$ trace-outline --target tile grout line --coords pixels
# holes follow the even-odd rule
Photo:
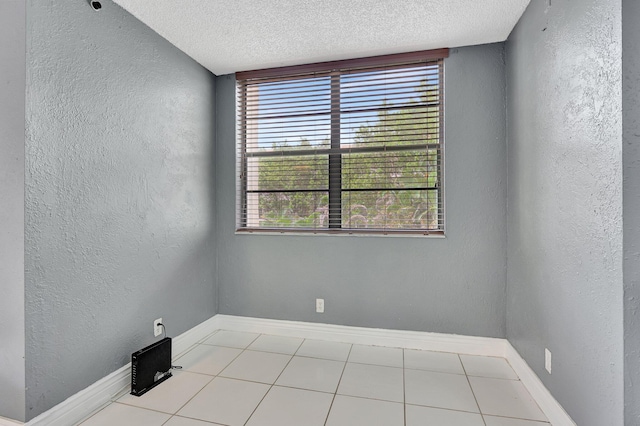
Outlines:
[[[83,420],[76,425],[81,425],[108,407],[115,403],[132,407],[140,409],[147,410],[164,414],[168,414],[171,416],[163,424],[165,424],[175,416],[175,412],[173,414],[129,404],[124,403],[117,401],[128,393],[119,394],[123,391],[116,394],[113,398],[111,398],[107,404],[88,417]],[[180,355],[180,359],[185,355],[190,352],[201,344],[201,342],[216,334],[220,330],[216,330],[201,340],[190,347]],[[176,411],[176,413],[179,411],[189,402],[199,393],[217,376],[212,376],[210,380],[190,399]],[[173,364],[173,361],[170,363]],[[178,357],[176,361],[179,359]]]
[[[176,413],[167,413],[161,412],[159,413],[169,414],[170,416],[162,425],[166,425],[171,419],[175,417],[178,412],[186,405],[197,395],[210,383],[215,379],[216,375],[206,375],[211,377],[211,379],[187,401],[174,412]],[[190,352],[200,346],[203,341],[218,333],[219,330],[216,330],[196,343],[179,355],[181,356],[175,360],[177,361],[183,357]],[[138,407],[138,406],[122,403],[119,404],[127,405],[138,408],[148,409],[149,408]],[[171,363],[171,368],[174,369],[173,359]],[[196,374],[205,375],[205,374],[191,372],[189,373]],[[115,399],[112,403],[119,403]],[[182,365],[180,368],[183,372],[187,370],[182,370]],[[155,410],[149,410],[152,411],[157,411]]]
[[[151,409],[118,401],[118,399],[126,395],[124,389],[117,394],[105,405],[81,421],[76,425],[82,425],[114,403],[138,409],[164,414],[170,417],[161,424],[165,425],[175,417],[193,418],[188,416],[179,416],[178,412],[193,400],[206,387],[214,380],[219,377],[234,380],[260,384],[269,386],[263,397],[248,417],[244,424],[248,424],[250,420],[274,386],[292,389],[322,393],[328,395],[333,394],[330,406],[325,418],[324,425],[326,426],[348,363],[355,344],[350,344],[349,349],[341,374],[334,392],[327,392],[301,387],[278,385],[276,383],[290,365],[294,357],[322,360],[337,361],[331,359],[314,356],[297,355],[306,341],[323,339],[302,339],[293,353],[276,352],[253,349],[249,348],[262,336],[280,336],[269,334],[259,334],[243,348],[203,343],[208,339],[217,334],[221,330],[217,330],[208,336],[202,339],[180,354],[180,359],[199,347],[203,349],[216,347],[239,350],[239,353],[223,366],[218,373],[214,375],[186,370],[181,370],[188,373],[206,376],[210,378],[199,390],[173,413]],[[223,372],[245,352],[269,353],[289,356],[291,357],[272,383],[257,382],[245,379],[220,376]],[[487,426],[485,415],[480,408],[475,392],[470,382],[471,377],[482,379],[498,379],[502,381],[522,381],[516,373],[516,379],[478,375],[470,376],[464,364],[460,353],[455,353],[462,367],[463,373],[471,390],[478,409],[478,413],[419,404],[407,404],[406,395],[406,348],[397,348],[402,350],[403,400],[404,426],[407,426],[407,406],[412,405],[436,408],[450,411],[480,414],[484,425]],[[542,425],[551,426],[548,420],[544,421],[499,415],[492,415],[486,414],[488,416],[508,419],[534,421],[538,422]],[[351,395],[350,397],[367,400],[395,402],[382,399]],[[382,367],[393,367],[374,363],[352,362],[352,364],[366,365]],[[411,370],[447,373],[442,371],[416,368]],[[503,359],[503,357],[490,357]],[[510,365],[507,360],[509,367],[513,369]]]
[[[246,426],[249,421],[263,402],[266,397],[275,385],[275,384],[284,371],[288,366],[293,359],[293,358],[306,339],[303,338],[297,349],[294,352],[285,366],[276,378],[269,388],[260,401],[251,413],[244,424]],[[256,341],[260,336],[265,334],[260,334],[252,343]],[[247,347],[246,351],[249,348]]]
[[[470,377],[481,379],[487,379],[505,381],[518,382],[522,383],[520,376],[516,374],[516,379],[486,375],[471,375],[467,373],[462,362],[462,354],[458,354],[464,369],[472,391],[477,404],[477,399],[475,396],[475,392],[471,386],[470,381]],[[543,421],[531,419],[523,419],[525,418],[507,416],[495,414],[487,414],[480,412],[482,418],[486,426],[485,415],[488,416],[503,418],[526,421],[533,422],[539,422],[545,424],[550,424],[547,417],[547,421]],[[506,362],[512,372],[516,373],[508,359],[504,357],[492,356],[485,356],[488,358],[495,358],[502,359]],[[533,401],[543,414],[544,414],[538,403],[535,399],[531,398]],[[480,356],[478,355],[469,355],[472,356]]]
[[[343,368],[339,379],[334,394],[333,392],[333,397],[328,411],[325,419],[324,426],[326,426],[330,414],[333,407],[333,404],[337,395],[338,389],[339,387],[344,374],[345,369],[353,347],[355,345],[351,344],[350,343],[349,351],[346,358],[344,362]]]
[[[484,424],[486,425],[484,414],[480,412],[479,405],[474,391],[470,384],[469,375],[464,367],[459,353],[453,353],[458,357],[464,373],[455,373],[443,372],[438,370],[420,369],[414,369],[418,371],[429,371],[441,373],[446,373],[458,375],[463,375],[466,377],[478,408],[479,412],[453,409],[449,409],[442,407],[419,404],[409,404],[411,405],[421,406],[450,411],[459,412],[466,412],[472,414],[480,414]],[[352,395],[350,397],[375,401],[383,401],[394,402],[383,399],[380,399],[362,396],[356,396]],[[515,379],[502,378],[489,376],[474,376],[472,377],[499,379],[511,381],[520,381],[519,377]],[[372,363],[356,362],[350,362],[354,364],[388,367],[392,367],[391,366]],[[407,371],[404,355],[405,348],[397,348],[403,350],[403,385],[405,382],[405,372]],[[406,389],[403,389],[404,396],[405,422],[406,424],[406,406],[410,405],[406,403]],[[347,359],[343,368],[343,375],[351,353],[351,349],[356,345],[352,344],[351,345]],[[302,387],[283,386],[279,384],[279,386],[302,390],[315,391],[311,389],[306,389]],[[300,355],[300,357],[304,357],[322,360],[328,359],[315,356],[306,356]],[[499,416],[496,417],[501,417],[520,420],[528,420],[515,417]],[[327,393],[331,392],[324,392],[315,390],[316,392]],[[334,401],[337,394],[337,388],[334,397]],[[325,425],[328,420],[328,415],[325,421]],[[549,425],[548,421],[543,423]],[[330,409],[331,410],[333,404],[333,400]],[[494,358],[503,358],[501,357],[491,357]]]
[[[193,420],[197,422],[201,422],[208,426],[210,425],[215,426],[231,426],[231,425],[207,421],[193,417],[186,416],[182,415],[175,415],[171,418],[176,417],[183,419],[186,419]]]
[[[460,409],[448,408],[440,406],[432,405],[428,405],[413,403],[409,404],[405,404],[414,407],[429,408],[436,409],[442,411],[449,411],[459,413],[472,414],[481,415],[481,414],[475,411],[469,411]],[[505,417],[503,416],[497,416],[491,415],[489,416],[500,417]],[[517,419],[520,420],[528,420],[526,419]],[[362,398],[360,397],[353,397],[356,398]],[[512,419],[516,419],[518,418],[514,418]],[[533,420],[529,420],[527,421],[531,421]]]
[[[469,376],[466,371],[466,369],[463,362],[461,357],[458,353],[458,357],[462,366],[463,370],[465,373],[465,377],[466,379],[475,401],[478,408],[478,411],[481,417],[483,424],[486,426],[486,422],[484,418],[484,416],[477,400],[477,398],[473,389],[470,382]]]
[[[323,357],[311,355],[298,355],[296,351],[295,357],[306,358],[318,360],[323,360],[343,362],[348,362],[352,364],[365,365],[369,365],[401,369],[402,367],[383,364],[352,361],[343,361],[339,359]],[[231,349],[235,349],[246,350],[252,352],[267,353],[285,355],[291,355],[291,353],[270,351],[260,349],[242,348],[209,343],[200,343],[206,346],[221,347]],[[413,368],[409,370],[443,372],[438,370],[432,370]],[[355,344],[340,342],[336,342],[336,343],[347,344],[353,347]],[[452,373],[444,372],[448,374],[465,375],[462,373]],[[303,339],[303,341],[308,340],[312,340],[316,341],[318,339]],[[403,350],[403,348],[392,348],[397,349]],[[507,379],[511,381],[516,379]],[[325,341],[327,342],[334,343],[331,341]],[[203,375],[207,373],[199,373]]]
[[[108,401],[110,402],[106,404],[87,417],[74,425],[79,426],[80,426],[104,410],[116,401]]]
[[[403,414],[404,426],[407,426],[407,409],[406,388],[406,374],[405,376],[406,369],[405,354],[405,350],[403,347],[402,351],[403,367]]]
[[[272,384],[239,378],[219,376],[221,377],[239,381],[266,385],[270,385],[270,387],[277,386],[286,388],[326,394],[334,394],[334,401],[337,394],[337,387],[335,392],[328,392],[300,387]],[[272,353],[284,355],[288,355],[293,357],[297,356],[301,358],[305,358],[321,360],[336,361],[335,359],[321,358],[314,356],[307,356],[297,355],[305,341],[311,339],[303,339],[303,341],[293,355],[289,353],[259,351],[248,347],[242,351],[266,353]],[[420,404],[409,404],[421,407],[427,407],[444,410],[458,412],[463,412],[473,414],[482,414],[477,412],[457,409],[450,409],[443,407]],[[463,370],[463,374],[455,373],[449,373],[436,370],[431,370],[413,369],[417,371],[427,371],[460,376],[461,375],[468,376],[460,359],[459,360]],[[403,367],[391,367],[386,365],[374,364],[367,364],[352,362],[352,364],[367,365],[394,368],[403,368],[403,374],[407,370],[404,358],[404,349],[403,352]],[[384,399],[352,395],[348,397],[373,401],[395,402]],[[347,361],[339,361],[345,363],[338,385],[339,386],[351,353],[351,351],[354,345],[351,344],[347,357]],[[405,411],[406,409],[406,391],[403,389],[405,393]],[[500,417],[519,419],[517,418],[513,417],[497,416]],[[511,380],[518,381],[513,379],[507,379]],[[328,421],[328,416],[326,421]]]
[[[147,408],[116,401],[108,405],[110,406],[113,404],[115,404],[129,407],[146,411],[149,411],[161,414],[170,415],[168,416],[172,416],[174,415],[168,412],[160,411],[156,409]]]
[[[516,420],[532,423],[539,423],[542,425],[550,425],[552,426],[549,421],[543,421],[539,420],[527,419],[517,417],[513,417],[501,415],[493,414],[487,414],[488,417],[494,417],[503,419]]]
[[[216,374],[197,392],[186,402],[176,410],[172,417],[174,416],[188,404],[206,387],[215,380],[215,378],[219,377],[219,374],[229,365],[237,359],[237,357],[243,352],[241,352],[235,357],[224,367]],[[198,343],[192,350],[201,345],[201,343]],[[186,353],[181,356],[181,358],[186,355]],[[187,371],[186,369],[182,371]],[[202,375],[206,375],[204,374],[202,373]]]
[[[165,412],[135,405],[117,401],[117,400],[112,402],[116,403],[133,407],[138,408],[170,415],[170,417],[163,425],[176,415],[183,408],[217,377],[217,375],[211,375],[200,373],[191,372],[186,370],[181,371],[187,372],[193,374],[210,377],[210,380],[205,383],[203,387],[199,390],[173,413]],[[200,345],[199,343],[193,346],[190,350],[184,353],[181,357],[187,354]]]
[[[242,425],[246,425],[255,412],[266,396],[270,389],[271,389],[272,385],[271,386],[263,396],[260,400],[260,401],[256,406],[247,419]],[[239,356],[243,353],[248,350],[249,346],[255,342],[259,337],[263,335],[264,334],[260,333],[246,346],[238,356]]]
[[[156,412],[164,414],[169,414],[170,418],[162,424],[164,425],[177,415],[177,413],[181,410],[199,394],[206,387],[216,378],[221,377],[218,375],[240,356],[244,351],[244,349],[238,348],[224,347],[230,349],[241,349],[241,351],[215,375],[208,375],[210,374],[192,372],[185,369],[182,371],[203,376],[207,376],[211,378],[205,385],[182,405],[177,409],[175,413],[169,413],[124,403],[116,400],[112,401],[112,403],[116,403],[132,407]],[[203,341],[216,334],[219,330],[218,330],[201,341],[195,344],[182,354],[176,361],[183,357],[193,350],[202,345],[202,341]],[[204,345],[207,346],[217,346],[215,345]]]

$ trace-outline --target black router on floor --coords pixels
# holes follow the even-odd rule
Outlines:
[[[140,396],[152,389],[172,376],[171,371],[171,348],[172,350],[171,338],[166,337],[161,340],[142,349],[132,354],[131,359],[132,370],[131,375],[131,395]]]

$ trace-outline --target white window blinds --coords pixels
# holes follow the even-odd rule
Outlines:
[[[439,50],[240,73],[236,74],[238,94],[238,167],[237,228],[241,231],[272,231],[372,233],[444,233],[443,148],[444,85],[443,60],[449,50]]]

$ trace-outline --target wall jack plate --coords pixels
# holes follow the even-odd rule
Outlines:
[[[162,318],[159,318],[155,320],[153,324],[154,330],[154,336],[156,337],[162,334],[163,332],[163,326],[158,324],[162,324]]]
[[[324,313],[324,299],[316,299],[316,313]]]
[[[546,347],[545,349],[545,368],[550,375],[551,373],[551,362],[552,358],[551,353]]]

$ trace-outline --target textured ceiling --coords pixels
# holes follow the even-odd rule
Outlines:
[[[239,71],[420,50],[481,44],[504,41],[520,18],[530,0],[231,0],[113,0],[180,49],[217,75]]]

